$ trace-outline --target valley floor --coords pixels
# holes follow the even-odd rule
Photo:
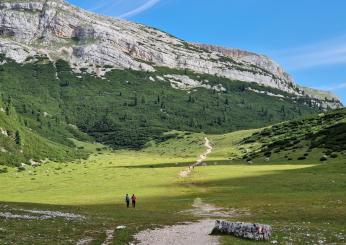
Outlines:
[[[312,160],[284,162],[271,161],[248,164],[243,161],[232,161],[230,156],[237,155],[239,150],[236,146],[236,140],[246,136],[252,131],[244,131],[226,135],[208,136],[214,146],[213,151],[203,165],[198,167],[185,179],[178,174],[195,162],[198,156],[205,151],[204,134],[187,134],[160,144],[151,143],[144,151],[114,151],[101,150],[96,146],[78,142],[95,153],[88,159],[63,164],[50,163],[21,172],[11,169],[6,173],[0,174],[0,244],[127,244],[134,241],[134,235],[147,229],[173,225],[183,222],[205,220],[220,217],[228,220],[264,223],[272,225],[274,231],[272,243],[311,244],[346,244],[346,239],[346,194],[346,162],[344,157],[323,164]],[[134,193],[138,196],[138,205],[136,209],[126,209],[123,196]],[[251,242],[229,237],[219,237],[220,244],[247,244]]]

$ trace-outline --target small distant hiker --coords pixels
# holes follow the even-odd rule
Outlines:
[[[131,198],[132,202],[132,207],[135,208],[136,206],[136,199],[137,199],[135,195],[133,194]]]
[[[125,199],[125,203],[126,201],[127,208],[129,208],[130,202],[130,198],[128,194],[126,194]]]

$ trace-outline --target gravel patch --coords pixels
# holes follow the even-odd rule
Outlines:
[[[114,230],[107,230],[106,233],[106,240],[101,244],[104,245],[110,245],[112,242],[114,238]]]
[[[71,220],[83,220],[86,218],[85,216],[71,213],[65,213],[57,211],[39,210],[18,209],[11,209],[11,210],[4,212],[0,212],[0,218],[9,219],[13,219],[34,220],[44,220],[58,218],[63,218],[70,221]]]
[[[21,211],[34,214],[39,214],[50,217],[51,218],[56,218],[61,217],[59,218],[64,218],[67,220],[82,220],[86,218],[85,216],[71,213],[65,213],[58,211],[52,211],[38,210],[34,210],[18,209]]]
[[[139,233],[134,236],[139,245],[163,245],[167,244],[172,245],[218,245],[219,241],[218,237],[213,236],[209,235],[215,223],[215,220],[204,220],[194,223],[188,223],[170,226],[165,227],[152,230],[146,230]]]
[[[184,213],[189,213],[194,215],[195,216],[199,217],[218,218],[231,218],[250,215],[250,214],[249,210],[245,209],[241,209],[227,208],[227,209],[214,206],[214,205],[203,202],[201,198],[196,198],[193,204],[192,205],[192,209],[181,211]]]
[[[90,237],[86,237],[81,239],[75,244],[78,245],[87,245],[91,243],[91,241],[92,243],[94,239]]]
[[[46,220],[52,217],[48,216],[37,216],[25,215],[15,214],[8,212],[0,212],[0,218],[9,219],[15,219],[32,220]]]

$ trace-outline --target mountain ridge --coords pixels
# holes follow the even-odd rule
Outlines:
[[[299,97],[309,97],[314,100],[316,104],[324,108],[338,108],[342,106],[340,100],[334,96],[323,96],[324,93],[313,93],[298,86],[293,79],[269,58],[245,51],[238,51],[238,55],[230,55],[225,52],[225,48],[217,50],[211,46],[192,44],[176,38],[162,31],[140,24],[95,14],[71,5],[62,0],[20,1],[10,1],[0,2],[0,52],[20,63],[27,62],[36,56],[45,56],[54,61],[61,59],[68,61],[76,73],[85,71],[101,76],[113,69],[129,69],[155,72],[157,65],[177,69],[188,69],[198,73],[205,73],[247,82],[253,82],[284,91]],[[251,54],[240,57],[242,53]]]

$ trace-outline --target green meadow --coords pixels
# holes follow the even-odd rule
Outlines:
[[[229,220],[256,222],[271,224],[274,230],[272,241],[297,244],[307,243],[315,244],[321,241],[327,243],[344,244],[346,217],[345,173],[346,163],[344,156],[324,162],[309,160],[285,162],[279,161],[254,162],[250,164],[243,160],[234,160],[234,156],[240,156],[246,147],[258,147],[254,145],[242,145],[240,141],[257,131],[241,131],[228,134],[206,136],[212,141],[214,148],[204,166],[197,167],[188,178],[179,177],[179,173],[192,163],[205,151],[204,142],[205,135],[179,132],[170,132],[179,136],[160,143],[150,141],[143,150],[137,151],[127,150],[113,151],[103,146],[75,141],[77,145],[92,153],[88,159],[62,163],[49,162],[37,168],[29,167],[26,171],[18,172],[16,168],[9,167],[7,173],[0,174],[0,212],[23,214],[23,209],[60,211],[84,215],[86,220],[67,220],[60,218],[41,220],[0,219],[0,244],[74,244],[84,237],[90,237],[94,239],[91,244],[101,244],[105,239],[107,229],[113,229],[120,225],[126,225],[127,229],[115,231],[113,244],[126,244],[131,241],[134,234],[143,229],[202,219],[189,212],[182,212],[190,209],[195,199],[200,198],[205,202],[222,208],[235,210],[237,216]],[[126,209],[123,198],[126,193],[138,195],[138,207],[134,209]],[[220,237],[223,244],[249,244],[254,243],[230,237]]]

